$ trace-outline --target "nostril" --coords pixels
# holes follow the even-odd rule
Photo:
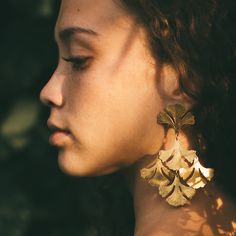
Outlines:
[[[50,101],[48,100],[41,100],[42,104],[43,104],[48,107],[50,107],[54,104]]]
[[[48,101],[47,100],[44,104],[49,107],[56,106],[52,103],[54,102]]]
[[[49,107],[51,107],[53,104],[54,103],[45,97],[41,96],[41,93],[40,95],[40,99],[41,103]]]

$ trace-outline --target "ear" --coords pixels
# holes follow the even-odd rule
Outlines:
[[[160,69],[158,85],[158,89],[161,96],[163,100],[164,105],[167,106],[170,104],[179,103],[183,104],[187,109],[191,109],[191,108],[194,104],[193,100],[186,94],[181,90],[180,86],[178,73],[176,71],[173,67],[174,66],[169,65],[165,64],[167,65],[163,65]]]

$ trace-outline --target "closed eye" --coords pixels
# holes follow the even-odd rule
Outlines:
[[[91,58],[92,57],[78,56],[74,56],[76,57],[72,57],[66,58],[62,57],[63,60],[72,64],[72,68],[77,71],[80,71],[84,69],[88,66],[88,62]]]

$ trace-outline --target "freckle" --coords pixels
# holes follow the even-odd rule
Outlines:
[[[81,9],[77,8],[77,12],[80,12],[80,10]]]

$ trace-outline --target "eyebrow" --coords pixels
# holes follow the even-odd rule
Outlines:
[[[59,39],[62,41],[66,41],[68,40],[73,36],[78,33],[81,34],[85,34],[93,36],[99,36],[97,35],[99,34],[91,29],[79,27],[70,27],[68,28],[62,29],[59,33]]]

